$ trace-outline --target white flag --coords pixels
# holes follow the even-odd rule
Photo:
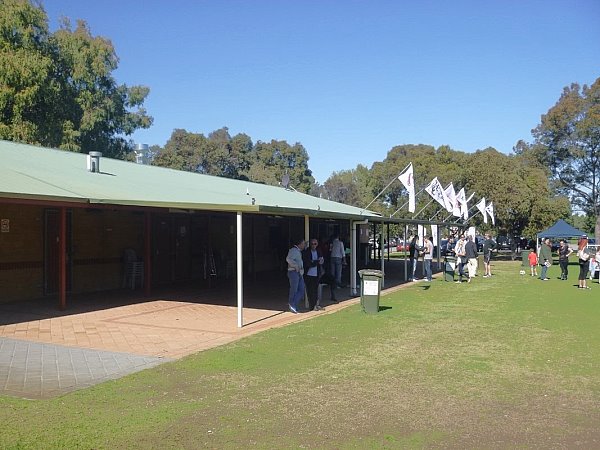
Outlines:
[[[443,188],[436,176],[429,184],[425,189],[429,194],[432,198],[445,208],[447,209],[447,206],[449,203]]]
[[[485,208],[485,209],[487,213],[490,217],[492,221],[492,223],[495,227],[494,207],[492,202],[490,202]]]
[[[425,230],[423,225],[419,224],[417,226],[417,230],[418,238],[417,242],[420,247],[422,247],[424,243],[423,239]]]
[[[444,190],[444,192],[448,201],[448,203],[446,206],[446,211],[452,213],[453,211],[453,206],[455,195],[453,185],[451,182]]]
[[[472,227],[469,227],[466,234],[468,235],[466,236],[472,236],[473,238],[473,242],[477,243],[476,242],[475,237],[476,239],[476,229],[474,226],[470,226]]]
[[[468,219],[468,210],[466,197],[465,193],[464,188],[461,188],[457,195],[457,199],[460,204],[460,213],[459,217],[462,216],[465,220]]]
[[[485,197],[483,197],[480,201],[480,202],[475,205],[482,214],[484,218],[484,223],[487,224],[487,219],[486,208]]]
[[[431,234],[434,246],[437,246],[438,242],[438,226],[436,225],[431,225]]]
[[[474,191],[465,201],[465,218],[468,218],[468,202],[474,197],[475,193]]]
[[[446,188],[445,192],[452,206],[448,212],[450,212],[456,217],[461,217],[461,206],[453,185],[453,183],[449,183],[451,184]],[[464,190],[463,193],[464,196]]]
[[[404,186],[408,192],[409,196],[409,203],[408,208],[409,212],[414,213],[415,211],[415,188],[413,174],[413,167],[411,162],[407,169],[403,173],[398,176],[398,178]]]

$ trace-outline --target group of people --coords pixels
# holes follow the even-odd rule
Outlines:
[[[416,270],[419,257],[422,256],[423,258],[424,273],[426,281],[432,281],[432,271],[431,264],[433,259],[434,247],[431,236],[424,237],[424,242],[422,246],[418,242],[420,236],[415,235],[411,240],[409,247],[410,275],[411,273],[410,281],[419,281],[416,277]]]
[[[467,282],[470,283],[477,273],[478,265],[478,252],[476,243],[473,235],[460,235],[454,248],[454,252],[456,257],[456,264],[458,272],[458,280],[455,282],[459,284],[463,282],[463,278],[467,277]],[[485,233],[482,249],[484,268],[484,273],[483,278],[488,278],[492,276],[491,267],[491,262],[492,254],[497,248],[497,243],[492,238],[490,234]],[[465,266],[467,269],[467,273],[465,273]]]
[[[335,292],[337,288],[342,287],[342,271],[345,264],[345,247],[339,236],[333,235],[330,242],[324,240],[320,243],[316,238],[310,238],[308,248],[303,238],[299,238],[294,245],[290,248],[286,257],[288,278],[290,287],[288,301],[289,310],[293,313],[298,313],[300,309],[300,303],[306,293],[309,311],[313,310],[317,311],[323,309],[318,300],[319,284],[325,284],[330,287],[330,302],[337,303]]]
[[[467,278],[467,282],[471,282],[472,278],[476,276],[478,265],[478,251],[474,236],[470,235],[461,234],[453,248],[447,250],[448,253],[454,252],[456,256],[456,265],[458,272],[458,279],[455,283],[463,283],[463,278]],[[410,276],[409,281],[419,281],[416,277],[416,270],[419,257],[423,256],[424,276],[426,281],[432,281],[432,272],[431,267],[434,251],[433,240],[431,236],[424,237],[423,246],[419,245],[419,235],[414,235],[409,245]],[[485,238],[483,246],[484,278],[491,277],[491,260],[492,252],[496,250],[497,246],[496,242],[492,239],[490,234],[485,234]]]
[[[600,263],[600,253],[593,255],[588,251],[588,239],[586,235],[579,239],[577,249],[578,264],[580,269],[578,279],[578,289],[591,289],[587,285],[588,271],[590,274],[592,280]],[[541,265],[541,271],[539,279],[543,281],[548,281],[547,273],[553,262],[551,243],[550,239],[545,239],[540,246],[539,258],[534,248],[532,248],[528,257],[530,266],[531,276],[537,276],[537,266]],[[561,271],[560,280],[568,280],[568,273],[569,257],[573,252],[566,240],[561,240],[558,249],[559,264]]]

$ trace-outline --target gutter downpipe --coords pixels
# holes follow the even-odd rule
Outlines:
[[[304,240],[308,242],[310,238],[309,233],[310,235],[310,228],[309,226],[310,220],[308,215],[304,215]]]
[[[361,221],[352,221],[351,258],[351,271],[350,275],[351,293],[352,296],[357,296],[357,247],[356,243],[357,237],[357,225],[361,224],[362,225],[368,224],[368,219]]]

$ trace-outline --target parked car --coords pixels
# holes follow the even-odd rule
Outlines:
[[[408,244],[407,246],[404,242],[400,241],[397,245],[395,250],[399,252],[408,251]]]
[[[512,239],[506,236],[498,236],[496,241],[497,243],[497,248],[500,250],[510,250],[512,246]]]
[[[484,236],[478,235],[475,238],[475,242],[477,247],[477,251],[480,252],[484,251],[483,250],[483,244],[485,240]]]

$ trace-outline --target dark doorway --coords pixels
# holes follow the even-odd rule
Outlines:
[[[55,209],[46,209],[44,212],[44,295],[54,295],[58,293],[59,275],[59,253],[60,245],[59,241],[60,229],[59,220],[60,222],[59,210]],[[71,292],[72,280],[72,260],[71,256],[72,242],[72,214],[70,210],[67,210],[66,220],[67,234],[66,279],[66,288],[67,292]]]

